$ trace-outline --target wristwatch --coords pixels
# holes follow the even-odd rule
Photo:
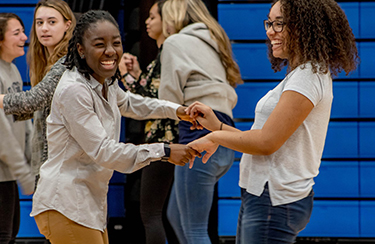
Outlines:
[[[165,143],[164,144],[164,151],[165,155],[160,159],[163,161],[168,161],[170,157],[171,150],[169,144]]]

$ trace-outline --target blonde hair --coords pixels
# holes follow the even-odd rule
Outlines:
[[[162,11],[163,19],[163,32],[166,37],[170,35],[168,32],[168,26],[174,26],[176,33],[177,33],[189,24],[200,22],[205,24],[209,30],[212,38],[217,42],[219,49],[219,55],[222,63],[226,71],[226,77],[231,86],[235,87],[237,84],[241,84],[243,83],[239,69],[238,64],[234,61],[232,51],[231,44],[227,35],[223,29],[211,15],[205,5],[201,0],[167,0],[164,4]]]
[[[75,16],[69,6],[65,1],[61,0],[42,0],[38,2],[34,11],[34,18],[31,30],[30,37],[30,42],[29,49],[27,55],[27,62],[29,66],[30,73],[30,77],[31,85],[34,86],[39,83],[50,69],[52,65],[67,53],[69,40],[71,39],[74,28],[76,24]],[[37,10],[41,7],[47,7],[52,8],[56,10],[63,16],[64,22],[71,21],[71,23],[68,29],[65,33],[63,37],[54,49],[53,53],[49,54],[46,47],[41,44],[38,39],[35,28],[35,17]]]

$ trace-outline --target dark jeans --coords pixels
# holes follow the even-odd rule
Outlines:
[[[294,243],[299,232],[305,228],[310,219],[313,206],[313,198],[314,194],[313,189],[307,197],[298,201],[288,204],[272,206],[270,199],[268,186],[266,184],[264,191],[260,197],[248,193],[245,189],[241,189],[242,201],[238,221],[236,241],[236,244],[244,243],[245,244],[279,244]]]
[[[20,224],[20,211],[19,194],[17,185],[16,181],[8,181],[6,182],[0,182],[0,204],[1,208],[0,209],[0,244],[8,244],[15,243],[15,239],[18,233]]]
[[[145,228],[146,240],[146,244],[165,244],[167,238],[169,243],[173,243],[173,239],[176,239],[174,232],[166,217],[166,210],[170,192],[173,181],[175,165],[167,162],[158,161],[154,162],[142,169],[140,199],[140,211],[143,224]]]

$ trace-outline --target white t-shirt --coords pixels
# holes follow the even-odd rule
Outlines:
[[[313,73],[309,62],[303,70],[301,65],[295,69],[281,82],[272,90],[267,93],[258,103],[255,110],[255,119],[252,129],[261,129],[277,104],[283,91],[291,90],[300,93],[309,99],[314,105],[314,107],[308,116],[281,148],[271,155],[261,156],[247,154],[243,154],[240,164],[240,178],[239,185],[250,193],[259,196],[261,195],[267,181],[269,186],[271,202],[273,206],[294,202],[304,198],[309,194],[314,184],[313,178],[318,175],[320,163],[325,141],[327,129],[330,117],[331,106],[333,97],[332,88],[332,79],[330,73],[325,74]]]

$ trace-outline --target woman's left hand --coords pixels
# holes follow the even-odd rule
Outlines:
[[[191,142],[186,145],[188,146],[200,153],[206,151],[206,153],[203,157],[201,162],[206,163],[211,156],[215,153],[219,145],[220,144],[216,143],[210,139],[212,133],[211,133],[207,135]]]

